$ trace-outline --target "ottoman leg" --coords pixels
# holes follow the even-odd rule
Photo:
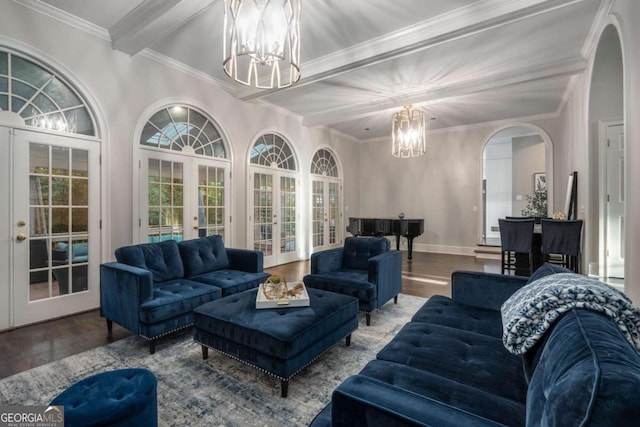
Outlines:
[[[156,350],[156,339],[150,339],[149,342],[149,348],[150,354],[154,354]]]
[[[371,313],[365,313],[366,321],[366,325],[369,326],[370,326],[371,322]]]
[[[351,334],[350,334],[346,336],[345,342],[346,346],[350,346],[351,342]]]
[[[208,358],[208,347],[204,345],[201,345],[203,360],[209,359]]]
[[[397,294],[394,298],[394,304],[397,304],[398,300],[398,296]]]
[[[281,396],[282,398],[286,398],[288,394],[288,388],[289,382],[290,381],[282,379],[284,380],[281,380]]]
[[[111,320],[107,319],[106,322],[107,326],[108,334],[110,334],[112,333],[113,323]]]

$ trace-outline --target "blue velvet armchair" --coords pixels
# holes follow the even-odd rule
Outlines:
[[[359,310],[365,313],[367,327],[371,321],[371,313],[393,298],[397,304],[397,296],[402,290],[402,256],[400,251],[391,251],[389,241],[383,237],[347,237],[345,241],[344,247],[332,249],[315,253],[311,255],[311,272],[303,278],[305,285],[312,288],[316,288],[356,297],[359,301]]]

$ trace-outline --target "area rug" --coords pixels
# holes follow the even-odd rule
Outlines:
[[[160,426],[306,426],[330,400],[332,391],[348,376],[358,373],[403,326],[426,300],[418,297],[399,295],[398,304],[388,303],[372,314],[371,326],[367,327],[362,314],[359,327],[352,335],[351,346],[346,347],[343,340],[290,381],[288,398],[280,398],[280,381],[266,374],[218,353],[209,351],[209,359],[203,361],[200,346],[193,342],[189,331],[162,339],[155,354],[149,355],[147,341],[134,335],[113,343],[11,376],[0,381],[0,404],[13,405],[46,405],[58,394],[74,383],[90,375],[114,369],[139,367],[151,370],[158,378],[158,413]]]

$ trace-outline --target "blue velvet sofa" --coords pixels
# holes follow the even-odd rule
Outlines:
[[[334,390],[331,403],[313,420],[311,426],[555,426],[613,426],[632,425],[640,420],[640,356],[611,318],[592,310],[572,308],[556,319],[535,346],[521,356],[507,352],[502,339],[501,305],[515,292],[527,283],[527,278],[484,273],[456,272],[452,276],[452,298],[434,296],[417,311],[410,322],[358,374],[348,378]],[[532,275],[533,280],[559,271],[547,263]]]
[[[114,322],[150,341],[150,352],[154,354],[157,338],[193,324],[193,309],[207,302],[259,286],[270,275],[263,271],[263,253],[259,251],[230,248],[225,248],[221,235],[215,235],[178,242],[171,240],[129,246],[118,248],[115,252],[117,262],[103,263],[100,269],[101,290],[101,315],[106,318],[109,333]]]
[[[306,286],[356,297],[359,301],[359,310],[366,314],[366,323],[369,327],[371,320],[371,313],[393,298],[397,304],[397,296],[402,290],[402,256],[400,251],[390,251],[390,241],[383,237],[347,237],[343,247],[318,252],[311,255],[310,273],[302,279]]]

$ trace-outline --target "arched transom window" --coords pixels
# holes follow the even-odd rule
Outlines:
[[[220,133],[212,121],[203,114],[190,107],[178,105],[174,105],[161,110],[152,116],[143,128],[140,144],[151,147],[187,153],[219,158],[227,158],[225,146]]]
[[[251,164],[270,167],[276,167],[282,169],[293,171],[297,170],[296,163],[293,151],[288,143],[281,137],[275,134],[265,134],[258,138],[251,151],[250,158]]]
[[[329,150],[325,149],[319,149],[315,154],[312,161],[311,169],[311,173],[317,175],[332,177],[337,178],[338,176],[338,169],[336,161],[333,155]]]
[[[70,133],[96,136],[96,130],[95,121],[86,103],[79,94],[64,78],[53,71],[15,54],[0,50],[0,111],[12,112],[22,117],[26,125],[46,129]]]

